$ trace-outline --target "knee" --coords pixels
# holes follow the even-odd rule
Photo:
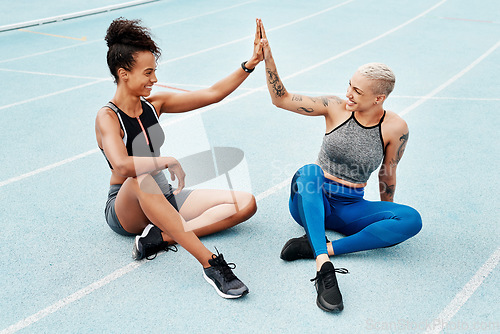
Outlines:
[[[257,205],[255,197],[251,193],[239,191],[234,193],[236,202],[235,204],[236,204],[237,211],[244,215],[243,220],[247,220],[255,214],[257,210]]]
[[[302,167],[297,171],[292,180],[291,189],[291,196],[292,200],[296,193],[317,193],[322,191],[323,180],[324,176],[322,169],[318,165],[314,164],[309,164]]]
[[[245,193],[245,201],[243,202],[247,203],[244,208],[244,209],[247,213],[246,216],[248,217],[247,219],[253,216],[257,211],[257,205],[256,201],[255,196],[250,193]]]
[[[413,208],[408,206],[404,206],[404,211],[401,216],[402,220],[405,222],[407,234],[411,237],[419,233],[422,228],[422,220],[421,216],[419,212]]]
[[[323,177],[324,175],[323,171],[322,171],[321,167],[316,164],[307,164],[300,168],[297,172],[300,176],[307,177]]]

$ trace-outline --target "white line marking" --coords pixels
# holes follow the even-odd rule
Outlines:
[[[47,316],[72,303],[115,280],[139,267],[147,260],[132,262],[97,281],[89,285],[62,299],[42,310],[22,320],[17,323],[6,328],[0,332],[0,334],[11,334],[29,326]]]
[[[479,269],[471,279],[454,298],[443,310],[424,333],[429,334],[439,333],[444,330],[450,321],[455,315],[474,293],[488,276],[495,268],[498,264],[500,260],[500,246]]]
[[[103,39],[99,39],[97,40],[89,41],[82,43],[45,51],[33,54],[8,59],[4,60],[0,60],[0,64],[2,63],[14,61],[27,58],[43,55],[50,53],[57,52],[68,49],[73,48],[84,46],[94,43],[104,43]],[[241,4],[223,8],[224,9],[209,12],[181,19],[175,21],[162,24],[154,27],[154,28],[159,27],[166,25],[187,21],[219,12],[246,4],[256,1],[249,1]]]
[[[92,82],[69,88],[55,92],[40,96],[25,100],[16,102],[8,105],[0,106],[0,110],[6,109],[9,108],[31,102],[35,101],[49,97],[54,96],[68,92],[79,89],[96,84],[106,81],[111,80],[109,79],[101,79]]]
[[[207,52],[230,45],[235,44],[242,41],[247,40],[254,38],[254,35],[250,35],[238,39],[221,44],[208,48],[204,49],[182,56],[174,58],[169,59],[165,61],[159,63],[159,65],[170,63]],[[347,4],[355,0],[350,0],[333,6],[321,11],[301,18],[273,28],[267,30],[267,32],[271,32],[303,21],[322,14]]]
[[[287,186],[290,185],[292,179],[288,178],[287,179],[256,196],[255,197],[257,202],[258,202],[277,192],[278,191]]]
[[[59,301],[54,304],[30,317],[26,318],[7,328],[14,328],[14,330],[8,333],[13,333],[18,330],[26,327],[48,315],[77,300],[120,277],[125,273],[122,274],[117,277],[113,277],[115,272],[96,282],[76,292],[72,295]],[[276,185],[255,197],[260,200],[264,199],[287,185],[290,179],[288,178],[277,185]],[[240,95],[230,100],[233,101],[254,93],[255,92],[265,90],[268,86],[266,85]],[[123,268],[130,268],[127,272],[131,271],[140,265],[141,262],[137,262],[136,266],[131,266],[136,263],[134,262]],[[212,108],[203,108],[206,109],[212,109],[222,104],[225,104],[231,102],[223,100],[214,106],[209,106]],[[342,55],[345,55],[360,48],[357,47],[342,53]],[[430,8],[435,9],[447,0],[442,0],[439,4]],[[407,22],[412,22],[417,18],[421,17],[422,14],[419,15]],[[398,25],[398,29],[404,27],[407,24]],[[380,38],[375,38],[369,41],[374,42]],[[312,66],[308,69],[316,68],[318,66]],[[386,36],[389,34],[387,32],[381,35]],[[390,32],[396,31],[397,29],[391,29]],[[370,44],[366,42],[361,45],[367,45]],[[431,10],[427,10],[423,13],[427,13]],[[77,159],[70,158],[72,161]],[[307,71],[301,71],[302,74]],[[296,76],[295,74],[288,77]],[[3,334],[5,330],[0,333]],[[103,282],[99,284],[98,282]]]
[[[457,80],[473,68],[500,46],[500,41],[499,41],[483,54],[461,71],[457,74],[444,83],[416,102],[403,110],[399,115],[404,115],[416,108],[427,101],[431,97],[432,97],[444,89]]]
[[[57,74],[53,73],[37,72],[33,71],[17,70],[12,69],[0,68],[0,71],[9,72],[38,75],[49,76],[61,77],[68,78],[84,79],[95,80],[102,80],[105,79],[101,77],[97,77],[79,76],[75,75]],[[111,78],[108,80],[112,80]]]
[[[308,67],[289,76],[286,78],[292,78],[306,72],[319,67],[330,62],[346,55],[372,43],[404,27],[427,14],[435,9],[440,6],[448,0],[443,0],[438,3],[420,14],[402,24],[394,28],[389,30],[382,34],[365,42],[343,52],[309,67]]]
[[[16,182],[35,175],[55,168],[80,159],[98,152],[100,149],[93,149],[88,151],[74,156],[60,161],[46,166],[32,171],[0,182],[0,187]]]
[[[165,26],[179,23],[198,18],[210,15],[224,11],[235,8],[252,3],[256,2],[258,0],[251,0],[253,1],[249,1],[220,9],[193,16],[169,22],[156,25],[151,27],[151,29],[154,29]]]
[[[77,12],[56,16],[29,21],[12,24],[8,25],[0,26],[0,32],[21,28],[39,25],[61,21],[75,18],[82,17],[115,10],[130,7],[152,2],[159,0],[137,0],[124,3],[118,4]]]

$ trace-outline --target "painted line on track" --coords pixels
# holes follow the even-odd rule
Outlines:
[[[492,254],[484,264],[480,267],[476,273],[462,289],[458,292],[454,298],[443,310],[430,324],[424,334],[436,334],[442,332],[450,322],[455,315],[470,298],[499,263],[500,259],[500,246]],[[479,333],[481,330],[477,329]],[[474,330],[472,327],[470,330]]]

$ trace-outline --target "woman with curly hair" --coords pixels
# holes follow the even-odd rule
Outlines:
[[[197,259],[203,267],[204,278],[213,286],[218,294],[225,298],[238,298],[248,293],[248,288],[232,272],[233,266],[225,261],[222,254],[214,254],[203,245],[199,237],[229,228],[250,218],[257,211],[254,195],[245,192],[218,190],[184,190],[185,174],[182,167],[173,156],[160,156],[160,150],[165,138],[163,130],[159,124],[159,117],[165,113],[181,113],[197,109],[220,101],[232,92],[244,81],[263,58],[259,32],[257,28],[252,56],[235,71],[208,88],[185,93],[162,92],[151,94],[153,85],[157,82],[156,65],[161,51],[151,36],[150,30],[142,26],[140,21],[120,18],[113,21],[109,27],[105,38],[108,47],[107,58],[108,67],[116,83],[116,93],[106,106],[100,109],[96,117],[95,128],[97,142],[111,169],[110,187],[105,210],[106,221],[112,230],[122,235],[136,236],[132,256],[137,260],[154,255],[171,244],[178,243]],[[167,180],[164,173],[167,168],[173,180],[178,179],[178,187],[174,190]]]

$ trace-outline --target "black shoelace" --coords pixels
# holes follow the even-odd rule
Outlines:
[[[335,274],[329,274],[333,271],[329,271],[329,272],[323,274],[317,273],[316,277],[309,281],[313,282],[318,280],[320,276],[324,276],[323,277],[324,284],[326,289],[331,289],[336,283]],[[345,268],[335,268],[333,272],[343,274],[347,274],[350,272]]]
[[[226,282],[229,282],[237,278],[231,270],[236,268],[236,265],[233,263],[228,263],[224,260],[223,255],[218,252],[217,248],[216,247],[217,255],[214,254],[212,255],[213,265],[218,271],[220,271],[223,277]]]
[[[167,251],[177,252],[178,250],[176,246],[177,245],[169,245],[168,242],[162,242],[159,244],[147,244],[144,246],[146,250],[146,259],[148,260],[152,260],[156,257],[158,252],[162,251],[169,252]]]

